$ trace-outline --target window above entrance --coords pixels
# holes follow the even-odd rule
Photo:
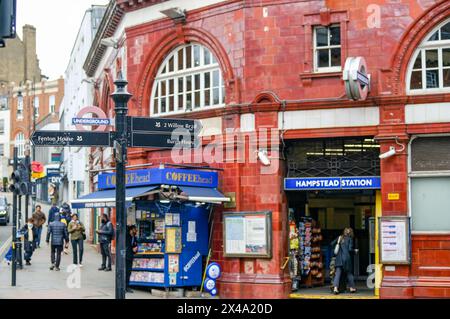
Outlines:
[[[150,106],[151,114],[155,116],[170,114],[182,113],[190,111],[202,110],[207,108],[223,106],[225,103],[225,96],[224,83],[221,70],[217,60],[209,49],[199,44],[193,43],[178,47],[167,56],[160,68],[153,84],[152,95]]]
[[[429,34],[425,38],[416,50],[409,64],[407,80],[407,90],[410,94],[433,93],[446,92],[450,92],[450,20],[448,20],[438,26]]]

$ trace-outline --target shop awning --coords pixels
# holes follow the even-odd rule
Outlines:
[[[87,208],[95,208],[116,207],[116,192],[115,188],[110,190],[105,190],[94,192],[71,201],[72,208],[76,209]],[[130,206],[133,199],[137,197],[143,196],[158,188],[159,188],[159,184],[158,186],[150,186],[130,188],[126,188],[126,207]]]
[[[180,190],[186,195],[188,200],[198,202],[211,203],[215,203],[219,204],[223,202],[229,202],[230,198],[226,197],[220,192],[213,188],[193,187],[183,186],[179,186]]]

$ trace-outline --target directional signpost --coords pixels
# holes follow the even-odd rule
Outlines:
[[[31,137],[31,140],[34,146],[41,147],[45,147],[64,146],[68,147],[73,146],[100,147],[107,147],[111,146],[111,140],[109,132],[90,132],[68,131],[35,131]]]
[[[116,299],[125,299],[125,237],[126,233],[125,186],[125,166],[127,159],[127,147],[142,147],[171,149],[175,147],[190,148],[198,147],[198,135],[202,128],[200,121],[183,119],[161,119],[127,116],[127,104],[131,96],[126,90],[127,82],[119,72],[118,78],[115,82],[116,90],[111,96],[115,103],[115,110],[116,114],[115,123],[116,132],[106,132],[100,131],[112,122],[96,107],[88,107],[82,110],[73,121],[79,131],[35,131],[31,137],[31,141],[35,147],[49,147],[56,146],[69,147],[73,146],[80,147],[113,147],[115,151],[117,184],[116,191],[116,293]],[[90,125],[99,126],[96,131],[82,131],[82,125]],[[96,113],[100,118],[87,119],[82,117],[86,113]]]
[[[128,117],[128,128],[129,132],[128,147],[170,148],[177,147],[190,148],[194,148],[198,146],[198,134],[202,128],[200,121],[196,120],[174,119],[161,119],[137,117]]]

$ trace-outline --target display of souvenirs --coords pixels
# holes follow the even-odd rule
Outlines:
[[[145,258],[135,258],[133,261],[133,268],[146,269],[164,269],[164,258],[153,258],[149,259]]]
[[[160,242],[155,242],[153,243],[139,243],[138,246],[138,252],[139,254],[143,254],[151,252],[161,252],[162,248],[162,243]]]
[[[324,284],[323,271],[324,266],[322,260],[322,256],[320,244],[323,238],[320,227],[318,227],[318,223],[310,218],[304,217],[300,220],[298,229],[299,239],[299,261],[301,266],[299,273],[302,278],[302,283],[307,286],[322,285]]]
[[[164,283],[164,273],[160,272],[148,272],[144,271],[138,272],[133,271],[131,273],[130,280],[131,282],[135,282],[156,283]]]

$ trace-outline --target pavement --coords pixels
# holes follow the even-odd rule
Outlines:
[[[61,271],[52,271],[49,269],[50,265],[50,247],[45,242],[46,226],[42,233],[41,248],[35,250],[31,262],[32,266],[26,266],[21,270],[17,270],[16,284],[15,288],[11,286],[11,266],[3,261],[3,255],[10,246],[11,226],[2,226],[0,229],[1,238],[0,245],[0,274],[0,299],[108,299],[114,299],[115,295],[115,270],[114,266],[111,272],[98,271],[101,261],[101,256],[96,250],[94,246],[85,244],[82,268],[72,265],[72,253],[70,247],[68,255],[62,254]],[[126,299],[155,299],[156,297],[151,295],[150,290],[141,290],[133,289],[135,293],[127,293]],[[40,204],[44,212],[48,212],[49,207],[44,204]]]

